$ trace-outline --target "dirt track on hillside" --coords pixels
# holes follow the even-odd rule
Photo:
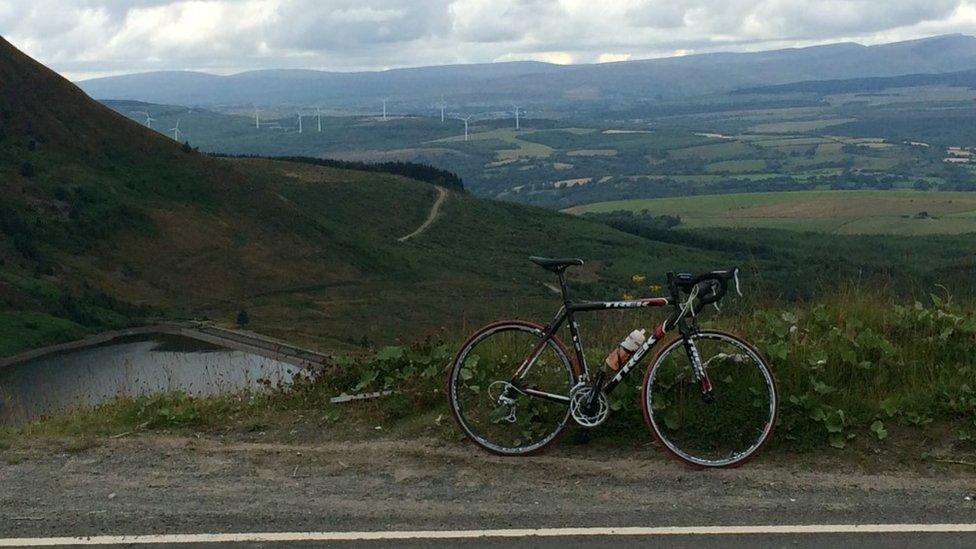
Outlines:
[[[402,237],[398,238],[398,242],[403,242],[419,235],[426,231],[435,221],[439,213],[440,209],[448,194],[444,188],[434,186],[437,192],[437,196],[433,205],[432,206],[427,218],[416,230],[409,234]]]

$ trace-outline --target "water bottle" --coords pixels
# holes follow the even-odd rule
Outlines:
[[[646,341],[646,330],[642,329],[637,329],[632,332],[616,347],[609,353],[605,360],[605,364],[613,371],[619,370]]]

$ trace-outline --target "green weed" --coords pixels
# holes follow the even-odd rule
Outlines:
[[[868,297],[843,296],[824,304],[761,309],[718,318],[706,324],[733,328],[748,339],[768,358],[777,380],[781,401],[773,445],[790,452],[830,447],[842,449],[859,436],[880,445],[887,444],[890,429],[916,429],[922,435],[932,425],[951,425],[960,444],[974,439],[976,427],[976,310],[936,296],[927,305],[921,302],[880,305]],[[154,429],[194,431],[232,427],[264,429],[278,417],[309,417],[321,424],[339,425],[363,415],[393,425],[446,413],[444,380],[456,346],[430,339],[413,345],[384,347],[365,357],[344,357],[313,379],[301,379],[288,389],[221,397],[195,398],[179,393],[120,400],[93,409],[44,420],[24,428],[20,434],[111,434]],[[611,400],[612,419],[594,435],[622,443],[646,439],[639,404],[640,374],[618,387]],[[633,326],[634,317],[613,316],[587,341],[590,365],[599,364],[602,354]],[[392,390],[393,395],[357,403],[330,404],[333,395]],[[680,428],[706,432],[708,427],[690,424]]]

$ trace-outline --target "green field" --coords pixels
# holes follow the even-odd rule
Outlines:
[[[252,117],[233,109],[221,112],[128,102],[113,102],[111,107],[138,121],[150,111],[159,128],[169,128],[180,120],[190,144],[204,151],[239,154],[327,157],[371,161],[397,160],[427,163],[459,174],[472,194],[560,209],[577,205],[612,200],[742,192],[826,189],[916,189],[969,190],[974,181],[972,166],[945,163],[946,146],[967,144],[947,132],[953,127],[941,122],[934,142],[931,129],[916,138],[908,127],[905,140],[884,137],[888,124],[866,120],[870,116],[900,117],[901,103],[885,108],[823,102],[817,107],[756,108],[666,116],[652,123],[608,121],[596,119],[523,119],[521,131],[499,112],[471,119],[467,141],[462,121],[417,115],[395,116],[386,121],[371,115],[324,116],[320,132],[315,116],[306,115],[303,133],[299,133],[294,113],[267,111],[260,128],[255,128]],[[935,103],[905,107],[907,115],[946,116]],[[611,184],[567,185],[563,181],[584,179]],[[910,144],[917,141],[933,141],[930,147]]]
[[[523,132],[508,128],[500,128],[488,131],[469,132],[468,142],[474,141],[495,140],[516,147],[512,149],[505,148],[496,150],[496,157],[498,161],[516,159],[524,157],[535,158],[548,158],[553,152],[552,148],[542,144],[518,139]],[[466,143],[463,133],[462,135],[439,139],[430,143]],[[527,133],[534,133],[530,129]]]
[[[957,234],[976,232],[976,194],[960,192],[926,192],[906,190],[882,191],[813,191],[750,193],[601,202],[567,209],[573,214],[609,212],[621,210],[638,212],[645,210],[655,215],[680,215],[682,228],[732,227],[737,228],[764,228],[844,234],[887,234],[912,235]]]
[[[755,132],[768,133],[778,133],[807,132],[826,128],[856,120],[851,118],[827,118],[815,120],[767,123],[756,125],[751,130]]]

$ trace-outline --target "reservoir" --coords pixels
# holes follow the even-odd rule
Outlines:
[[[131,397],[179,391],[195,396],[203,396],[234,393],[250,390],[265,390],[290,384],[305,368],[245,351],[232,349],[181,335],[156,333],[128,336],[98,345],[46,355],[0,368],[0,425],[18,425],[48,415],[97,405],[118,397]]]

